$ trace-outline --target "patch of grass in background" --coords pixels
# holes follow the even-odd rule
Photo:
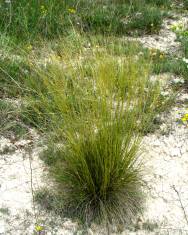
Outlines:
[[[2,1],[0,11],[1,16],[0,23],[0,30],[21,40],[25,40],[23,39],[32,40],[41,37],[54,38],[60,35],[65,35],[69,33],[70,29],[75,29],[100,33],[105,34],[128,34],[132,29],[147,33],[151,33],[159,30],[164,14],[164,8],[162,11],[159,7],[163,6],[166,10],[169,6],[168,1],[164,1],[164,5],[161,1],[147,1],[140,3],[140,1],[106,1],[100,2],[83,0],[78,2],[74,0],[70,1],[62,1],[60,2],[56,0],[50,1],[49,0],[42,2],[33,0],[31,1],[22,0],[18,1],[13,1],[9,3]]]
[[[27,77],[31,76],[30,72],[29,57],[32,52],[30,48],[28,48],[32,46],[26,42],[21,42],[17,46],[16,42],[13,37],[3,34],[0,37],[0,92],[0,96],[1,98],[10,97],[18,97],[25,92],[25,89],[24,84],[26,83]]]
[[[183,55],[183,57],[188,58],[188,29],[186,25],[180,24],[178,25],[174,25],[172,28],[172,29],[177,35],[177,41],[178,39],[181,43]]]
[[[99,33],[104,33],[111,34],[111,33],[119,35],[124,34],[129,34],[134,32],[137,33],[150,33],[158,31],[162,23],[163,15],[159,9],[155,7],[151,6],[144,6],[138,3],[128,4],[119,4],[116,3],[108,5],[102,6],[99,5],[90,11],[86,11],[83,17],[83,31],[93,31]]]
[[[173,70],[175,74],[180,75],[185,79],[185,84],[187,89],[188,85],[188,30],[187,26],[182,24],[177,24],[179,25],[173,25],[172,27],[172,31],[174,31],[177,35],[177,39],[181,44],[181,46],[182,58],[172,59],[174,58],[169,58],[170,63],[171,61],[171,66],[168,67]]]
[[[158,8],[150,7],[144,7],[143,9],[136,14],[134,14],[130,20],[127,23],[125,27],[124,33],[131,33],[135,32],[136,34],[151,33],[155,33],[159,31],[162,23],[163,21],[163,15]]]
[[[154,64],[153,69],[154,73],[158,73],[157,74],[165,72],[169,72],[176,75],[181,76],[186,80],[188,79],[188,69],[186,63],[181,59],[176,59],[169,57],[168,57],[162,61],[158,61],[158,63]]]
[[[57,34],[62,33],[62,28],[67,29],[63,26],[64,22],[64,16],[66,9],[65,2],[63,1],[57,3],[57,1],[46,1],[43,3],[33,0],[29,1],[23,0],[20,1],[10,1],[10,3],[6,3],[6,1],[3,1],[0,9],[1,13],[1,18],[0,23],[1,29],[9,34],[14,36],[18,36],[21,40],[34,38],[38,35],[39,31],[41,35],[46,35],[46,36],[54,34],[55,37]]]
[[[188,0],[183,0],[183,5],[186,10],[188,10]]]
[[[183,57],[184,59],[188,59],[188,28],[180,32],[177,32],[178,37],[178,41],[179,40],[181,44],[181,48],[183,53]],[[188,66],[188,63],[187,64]]]
[[[153,63],[152,62],[153,68],[153,72],[157,74],[162,73],[169,72],[175,75],[180,76],[185,80],[185,82],[184,87],[187,88],[188,86],[188,38],[188,31],[183,29],[183,25],[179,25],[177,26],[173,26],[171,29],[177,33],[177,40],[179,40],[181,44],[181,50],[182,54],[181,58],[176,58],[172,56],[168,55],[166,55],[158,50],[150,50]],[[153,53],[154,56],[152,56]]]
[[[18,109],[9,101],[0,100],[0,117],[1,115],[0,122],[0,128],[1,134],[2,134],[6,137],[13,137],[17,139],[27,134],[27,129],[22,123],[20,120],[20,115]]]
[[[6,97],[16,97],[20,96],[23,92],[24,88],[24,84],[26,83],[26,80],[29,75],[29,66],[22,56],[16,55],[15,58],[13,54],[13,57],[6,57],[1,59],[0,68],[0,87],[1,91],[0,92],[0,96],[1,98]]]
[[[188,29],[186,32],[187,34],[183,37],[182,38],[180,41],[181,41],[183,51],[185,58],[188,58]]]
[[[171,0],[145,0],[146,3],[154,4],[160,7],[170,7],[170,6],[172,2]]]

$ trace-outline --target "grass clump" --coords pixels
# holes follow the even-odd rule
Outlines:
[[[105,38],[83,38],[79,39],[70,34],[67,38],[75,41],[73,46],[68,40],[59,44],[53,43],[54,50],[47,63],[39,63],[38,58],[32,62],[30,57],[31,67],[27,64],[28,75],[22,76],[19,69],[23,68],[22,60],[20,66],[16,63],[12,68],[6,60],[4,66],[8,70],[15,81],[28,92],[22,92],[23,98],[22,120],[29,125],[33,125],[44,133],[52,148],[44,152],[42,158],[49,167],[50,173],[56,181],[56,188],[57,192],[54,199],[46,194],[38,194],[37,201],[47,200],[42,204],[52,211],[54,207],[56,212],[74,218],[78,218],[85,224],[89,226],[92,222],[103,223],[129,223],[144,209],[144,202],[141,161],[139,149],[141,137],[148,129],[155,116],[163,106],[163,100],[161,99],[159,83],[150,80],[151,70],[148,52],[135,43],[129,43],[121,42],[117,39]],[[57,207],[62,208],[57,211]],[[51,204],[47,203],[52,200]]]
[[[36,116],[42,119],[47,116],[48,124],[44,127],[39,124],[40,128],[48,132],[50,145],[52,149],[45,151],[42,157],[48,166],[52,175],[56,179],[58,196],[63,199],[63,215],[80,219],[84,224],[89,225],[93,222],[104,223],[130,223],[135,216],[143,210],[144,200],[142,189],[143,184],[142,179],[141,160],[139,156],[139,145],[143,129],[147,128],[153,117],[147,115],[155,111],[156,104],[160,102],[160,89],[158,83],[150,81],[149,77],[151,70],[144,57],[139,57],[131,53],[131,48],[129,53],[117,46],[90,48],[85,57],[80,56],[78,61],[73,60],[62,63],[49,64],[44,70],[40,68],[36,73],[37,79],[41,85],[36,87],[33,97],[28,97],[32,110],[36,111]],[[25,113],[29,118],[32,112],[31,110]]]
[[[137,214],[142,211],[143,205],[143,195],[141,190],[142,182],[139,168],[136,165],[136,154],[138,147],[137,141],[133,141],[132,134],[130,131],[127,135],[123,135],[122,128],[127,128],[116,123],[109,127],[104,126],[102,130],[100,130],[95,134],[93,130],[84,135],[82,134],[77,138],[74,136],[69,136],[68,145],[65,150],[61,150],[61,157],[57,159],[53,165],[52,171],[59,185],[59,189],[64,200],[64,213],[69,216],[78,218],[89,226],[91,222],[105,222],[103,221],[124,222],[129,223]]]

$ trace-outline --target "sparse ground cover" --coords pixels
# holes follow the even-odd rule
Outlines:
[[[41,3],[34,1],[1,1],[1,11],[0,27],[2,34],[0,38],[0,113],[1,117],[0,124],[1,136],[0,143],[2,186],[0,217],[0,233],[5,234],[15,234],[15,230],[19,227],[18,234],[150,234],[187,234],[186,186],[187,126],[188,122],[187,111],[188,58],[187,47],[187,1],[146,0],[142,1],[66,1],[58,2],[54,0]],[[17,192],[21,196],[14,205],[13,198]],[[166,170],[172,179],[177,178],[172,182],[166,174]],[[173,207],[170,203],[174,200],[178,202]],[[180,187],[184,187],[182,195]]]

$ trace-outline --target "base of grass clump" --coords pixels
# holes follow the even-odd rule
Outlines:
[[[67,146],[56,151],[51,150],[44,153],[43,158],[50,167],[50,171],[58,184],[58,191],[59,195],[62,199],[64,205],[63,214],[68,217],[80,219],[84,224],[89,225],[93,222],[99,223],[114,222],[129,223],[143,210],[143,199],[141,174],[138,166],[136,154],[138,149],[138,140],[133,140],[131,130],[126,133],[122,132],[123,125],[115,124],[109,127],[106,126],[96,133],[91,130],[89,135],[82,135],[82,132],[77,138],[75,135],[69,136]]]
[[[41,207],[43,209],[47,211],[52,211],[56,214],[58,215],[62,215],[63,213],[63,204],[62,197],[61,197],[56,193],[51,190],[49,190],[45,188],[41,188],[35,192],[34,199]]]

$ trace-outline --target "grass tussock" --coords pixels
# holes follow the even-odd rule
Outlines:
[[[144,206],[144,201],[142,175],[142,161],[140,157],[140,142],[143,134],[149,131],[157,114],[164,110],[166,100],[161,95],[161,90],[159,82],[150,80],[153,68],[152,59],[148,51],[136,43],[126,43],[118,40],[98,37],[87,39],[68,35],[68,39],[73,39],[73,43],[66,39],[60,43],[51,45],[53,53],[49,55],[48,59],[44,64],[40,52],[37,59],[31,56],[24,57],[23,63],[28,72],[19,77],[20,67],[18,63],[12,64],[7,62],[7,57],[4,61],[4,67],[11,71],[11,76],[18,85],[17,89],[24,100],[20,116],[23,123],[34,126],[45,135],[49,143],[49,149],[43,153],[42,159],[49,167],[50,174],[56,180],[56,196],[52,204],[47,203],[46,208],[53,209],[58,213],[81,220],[88,227],[92,222],[103,223],[130,223],[138,214],[142,213]],[[20,83],[22,86],[19,92]]]
[[[138,139],[133,137],[133,134],[130,129],[126,134],[123,129],[128,129],[128,126],[122,125],[121,118],[120,123],[114,123],[110,126],[104,126],[96,133],[92,130],[88,130],[84,133],[79,133],[77,138],[75,135],[67,136],[67,145],[65,149],[60,149],[58,153],[59,157],[56,158],[56,155],[51,156],[51,167],[52,173],[59,184],[58,191],[63,199],[64,205],[63,211],[66,216],[78,218],[88,226],[93,222],[103,223],[106,222],[117,222],[130,223],[135,216],[143,210],[143,198],[141,174],[137,161]]]
[[[159,82],[150,81],[151,68],[146,58],[137,55],[135,47],[127,49],[115,45],[104,47],[95,47],[88,49],[84,57],[80,55],[78,61],[67,57],[67,61],[56,60],[45,67],[36,70],[31,82],[33,92],[27,97],[28,105],[24,113],[24,117],[49,136],[48,140],[53,149],[45,152],[42,157],[48,166],[52,175],[56,180],[58,187],[58,197],[62,198],[63,204],[63,215],[79,218],[84,224],[89,225],[93,222],[104,222],[113,223],[118,222],[129,223],[139,213],[143,210],[144,203],[141,161],[139,150],[141,135],[146,131],[156,114],[156,108],[162,105]]]

